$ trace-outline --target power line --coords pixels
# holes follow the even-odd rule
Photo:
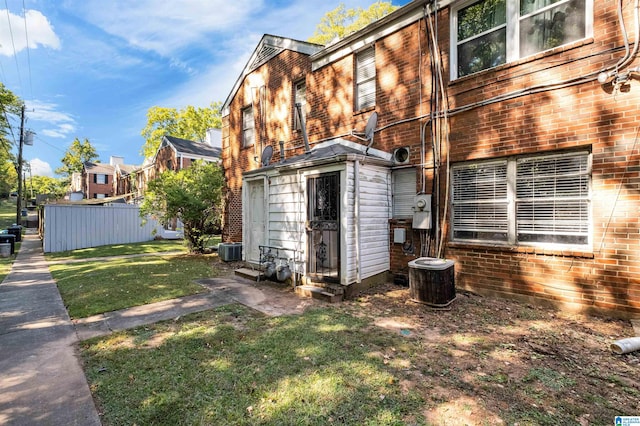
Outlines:
[[[26,44],[27,59],[29,80],[31,95],[31,99],[34,99],[33,90],[32,77],[30,57],[30,50],[28,34],[26,13],[25,0],[22,1],[23,9],[23,14]]]
[[[22,87],[22,83],[21,78],[19,65],[17,57],[17,53],[12,29],[9,8],[7,2],[7,0],[5,0],[6,13],[7,13],[8,26],[10,34],[13,49],[14,53],[14,58],[16,66],[18,79],[19,81],[20,87]]]

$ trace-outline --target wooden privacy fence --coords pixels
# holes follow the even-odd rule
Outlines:
[[[160,233],[163,227],[150,217],[143,226],[139,213],[139,207],[134,205],[119,204],[99,206],[52,204],[46,204],[44,208],[44,214],[43,249],[45,253],[70,250],[107,245],[133,243],[153,240],[156,232]]]

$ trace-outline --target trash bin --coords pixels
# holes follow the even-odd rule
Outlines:
[[[6,233],[8,234],[0,234],[0,244],[9,244],[10,246],[10,254],[14,254],[15,252],[15,235]]]
[[[15,241],[18,242],[22,241],[21,240],[21,236],[22,226],[18,225],[13,225],[9,227],[7,227],[7,231],[11,234],[15,235],[16,239]]]
[[[0,257],[6,258],[10,256],[11,254],[11,245],[8,243],[0,243]]]

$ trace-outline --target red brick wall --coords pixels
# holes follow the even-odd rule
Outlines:
[[[85,192],[85,198],[94,198],[94,194],[103,194],[107,197],[113,196],[114,192],[113,181],[113,175],[107,175],[106,177],[105,184],[94,183],[94,173],[90,173],[83,175],[85,182],[86,187]]]
[[[617,92],[594,81],[560,89],[544,90],[485,105],[479,105],[450,117],[449,145],[443,144],[443,164],[440,175],[440,217],[445,216],[447,175],[446,154],[451,163],[571,149],[588,149],[593,155],[592,188],[593,244],[585,250],[574,252],[525,247],[499,247],[445,242],[445,255],[456,261],[456,286],[472,290],[547,301],[559,305],[609,311],[623,316],[640,313],[640,162],[638,91],[640,83],[634,80]],[[439,13],[439,41],[450,108],[455,109],[521,90],[585,75],[614,64],[624,54],[614,1],[595,1],[594,37],[495,68],[449,82],[449,9]],[[430,113],[431,75],[424,21],[419,21],[376,42],[378,130],[373,147],[390,152],[396,147],[409,146],[412,165],[425,165],[418,177],[418,189],[431,193],[433,163],[430,127],[426,126],[425,157],[421,160],[421,128],[425,120],[413,119]],[[308,129],[311,143],[338,136],[355,141],[349,134],[352,130],[362,131],[373,110],[353,111],[353,56],[348,56],[307,75]],[[249,104],[241,89],[232,104],[224,126],[223,158],[229,186],[225,238],[236,241],[241,237],[241,172],[255,168],[253,149],[241,149],[241,108]],[[278,101],[290,106],[291,84],[307,66],[305,57],[287,52],[257,70],[268,82],[269,109],[264,142],[290,141],[276,116]],[[419,232],[413,232],[414,256],[399,244],[391,244],[391,273],[406,273],[408,262],[421,252]],[[288,143],[289,155],[301,152],[300,138]],[[625,8],[628,23],[632,21],[630,6]],[[449,233],[445,222],[445,239]]]
[[[304,78],[310,71],[310,62],[306,55],[286,50],[245,78],[230,106],[230,115],[223,117],[222,138],[222,156],[226,182],[225,207],[223,230],[223,241],[242,242],[242,172],[255,169],[259,166],[254,157],[260,158],[261,152],[268,144],[274,148],[273,161],[279,161],[280,155],[279,140],[285,141],[285,156],[289,157],[304,152],[302,133],[293,130],[293,108],[294,84]],[[253,147],[242,148],[242,109],[250,105],[252,101],[251,97],[252,87],[258,88],[264,84],[261,96],[257,90],[253,90],[256,100],[254,104],[255,134],[255,143]],[[307,101],[309,104],[309,90],[310,84],[307,79]]]

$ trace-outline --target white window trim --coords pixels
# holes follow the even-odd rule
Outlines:
[[[297,131],[301,131],[302,127],[297,111],[296,107],[296,103],[298,103],[299,88],[303,85],[305,89],[304,91],[305,95],[304,102],[300,102],[302,107],[301,112],[306,122],[306,103],[307,105],[306,96],[306,80],[304,79],[293,82],[294,90],[294,97],[293,120],[293,129]]]
[[[506,34],[506,64],[522,59],[519,52],[519,26],[521,18],[519,15],[519,0],[506,0],[507,13]],[[457,38],[458,20],[458,11],[480,0],[465,0],[451,6],[450,32],[451,36],[450,47],[450,79],[454,80],[458,78],[458,57],[457,52],[458,42]],[[582,40],[593,37],[593,0],[585,0],[585,36]],[[558,6],[561,3],[555,3],[535,12],[535,13]],[[496,27],[487,32],[487,33],[495,30],[499,27]],[[492,68],[488,68],[478,72],[485,71]],[[579,41],[580,40],[576,40],[571,43]],[[536,52],[535,55],[542,52]],[[486,33],[481,33],[479,36]]]
[[[507,161],[507,223],[508,227],[507,236],[507,241],[484,239],[476,239],[454,238],[455,227],[453,222],[454,210],[454,198],[452,189],[451,206],[451,233],[450,237],[452,242],[464,242],[485,245],[493,245],[539,247],[548,247],[560,249],[578,249],[583,250],[591,248],[593,243],[593,203],[592,184],[593,180],[592,173],[592,154],[587,151],[571,151],[571,152],[516,156],[498,160],[485,160],[461,163],[452,167],[467,167],[471,165],[476,165],[480,166],[495,163],[501,161]],[[516,186],[517,176],[516,164],[519,159],[530,158],[548,158],[568,156],[576,156],[579,155],[587,155],[588,195],[587,204],[588,202],[588,221],[587,242],[583,244],[555,243],[545,242],[525,242],[517,240],[517,218],[516,216],[517,204]],[[453,168],[451,172],[451,188],[455,183],[453,179]]]
[[[242,147],[245,148],[250,147],[255,145],[255,116],[253,112],[253,107],[249,106],[241,109],[241,113],[242,117],[241,116],[242,124]],[[249,110],[251,113],[251,127],[245,127],[245,115]],[[252,130],[253,138],[249,145],[246,141],[245,135],[248,130]]]
[[[355,54],[354,75],[354,103],[355,111],[360,111],[366,109],[375,107],[376,103],[377,89],[376,85],[377,71],[375,57],[375,48],[371,46],[361,50]],[[366,79],[358,80],[358,57],[363,54],[368,52],[372,52],[373,60],[373,75]],[[359,89],[363,84],[371,82],[373,80],[374,88],[374,99],[372,105],[361,106],[361,100],[359,94]]]

